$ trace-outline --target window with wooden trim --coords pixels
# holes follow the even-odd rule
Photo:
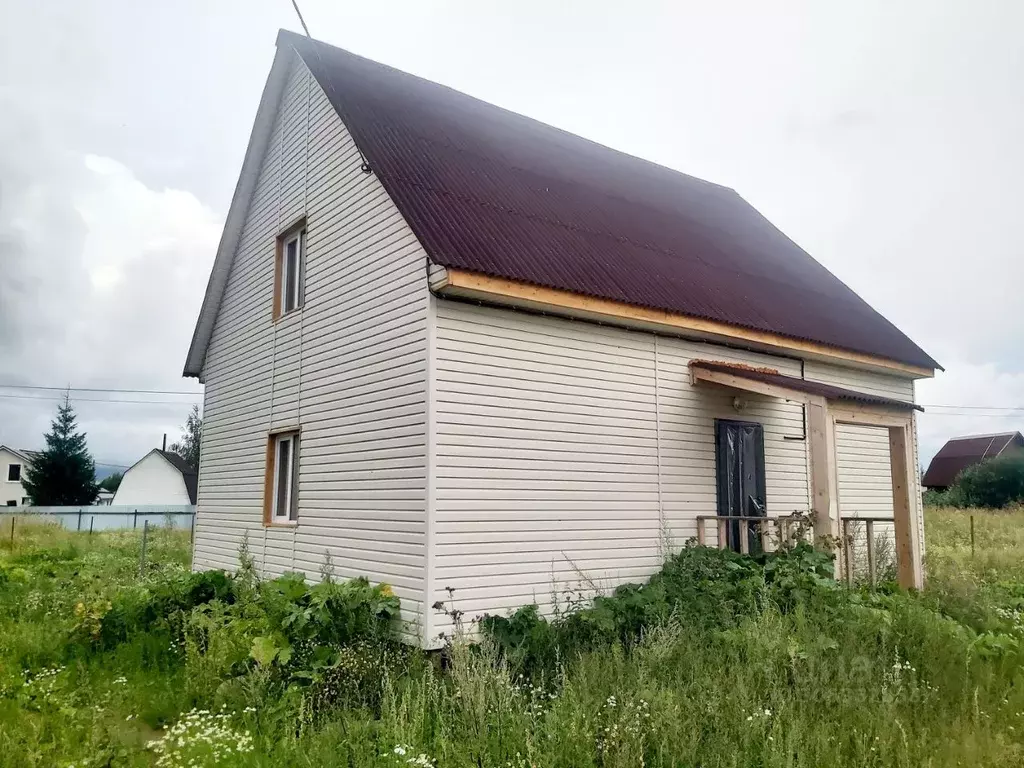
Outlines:
[[[301,309],[303,302],[306,229],[304,219],[279,236],[277,240],[277,250],[275,275],[274,314],[275,319],[296,310]]]
[[[274,434],[269,437],[267,455],[267,470],[265,486],[265,521],[269,524],[293,522],[297,520],[298,504],[298,475],[299,433],[295,431]]]

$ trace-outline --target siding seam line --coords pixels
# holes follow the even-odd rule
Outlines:
[[[660,375],[659,371],[660,365],[658,335],[654,334],[654,371],[655,405],[656,445],[657,485],[657,493],[659,517],[664,524],[664,512],[662,488],[663,483],[662,478],[661,420],[660,395]]]
[[[284,125],[283,114],[287,109],[288,100],[290,95],[290,73],[285,82],[283,97],[284,106],[279,106],[278,113],[275,119],[275,128],[281,127],[277,135],[278,149],[275,199],[276,217],[275,235],[281,231],[282,192],[284,171]],[[268,434],[274,427],[274,408],[276,396],[276,377],[277,371],[276,358],[278,329],[276,323],[272,322],[271,327],[272,342],[271,347],[270,394]],[[261,525],[263,536],[263,547],[261,569],[266,576],[267,568],[267,551],[269,528],[265,525]],[[296,66],[293,59],[292,67]]]
[[[426,326],[426,435],[425,456],[426,472],[425,495],[424,590],[421,612],[423,619],[423,647],[430,648],[432,641],[433,619],[431,604],[433,591],[434,529],[436,510],[436,350],[437,319],[436,314],[436,299],[427,289]]]
[[[303,182],[303,216],[308,216],[309,158],[311,99],[311,72],[305,67],[306,89]],[[301,427],[302,422],[302,392],[303,348],[305,312],[300,310],[298,321],[298,355],[296,375],[296,422]],[[292,539],[292,569],[296,569],[296,550],[299,525],[301,525],[301,472],[302,460],[300,439],[299,446],[299,454],[296,458],[299,472],[299,477],[296,486],[298,490],[296,525],[291,529]],[[307,249],[308,245],[308,218],[307,221],[307,234],[302,244],[304,249],[301,255],[302,273],[301,271],[302,307],[304,311],[306,289],[305,276],[308,259]]]

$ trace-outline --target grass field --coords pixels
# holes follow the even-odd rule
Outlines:
[[[188,574],[188,534],[158,530],[150,536],[145,572],[140,575],[137,532],[82,534],[19,523],[13,549],[0,531],[0,766],[545,766],[1024,766],[1024,512],[975,512],[974,554],[967,512],[930,508],[926,519],[928,587],[916,596],[892,588],[849,590],[821,576],[821,558],[805,552],[756,564],[712,551],[684,550],[644,589],[629,590],[549,624],[523,612],[514,621],[495,622],[479,647],[455,642],[442,660],[412,651],[393,640],[397,601],[386,587],[334,582],[325,562],[325,583],[314,588],[294,578],[258,581],[243,550],[239,576]]]

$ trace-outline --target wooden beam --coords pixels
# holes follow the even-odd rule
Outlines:
[[[811,510],[813,519],[815,542],[820,545],[830,537],[835,535],[832,508],[833,504],[830,479],[835,458],[833,446],[829,439],[830,425],[828,406],[823,403],[808,403],[807,408],[807,432],[810,456],[811,494]]]
[[[835,422],[870,426],[893,427],[908,427],[912,421],[912,411],[892,409],[879,406],[862,405],[846,401],[839,403],[833,402],[829,407]]]
[[[889,427],[890,461],[894,510],[894,523],[896,542],[898,577],[900,585],[905,588],[915,588],[919,589],[923,587],[923,572],[920,560],[920,549],[918,539],[918,531],[914,514],[916,508],[911,495],[916,485],[912,473],[915,469],[911,460],[912,440],[910,426]]]
[[[637,306],[618,301],[590,297],[564,290],[548,288],[457,269],[447,269],[446,280],[435,278],[440,293],[607,322],[643,327],[649,330],[665,330],[696,338],[740,343],[764,350],[779,350],[801,357],[812,357],[885,372],[909,378],[930,378],[935,375],[933,369],[830,346],[816,342],[791,338],[774,333],[744,328],[720,322],[667,311]]]
[[[690,366],[691,383],[705,382],[727,387],[738,390],[801,403],[813,403],[825,404],[824,398],[804,393],[781,386],[770,384],[723,372],[706,370],[698,365]]]

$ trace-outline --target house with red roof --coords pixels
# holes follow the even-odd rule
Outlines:
[[[451,621],[430,607],[442,600],[471,617],[537,603],[547,611],[561,588],[583,581],[589,589],[644,579],[659,568],[666,551],[689,540],[745,551],[771,545],[765,531],[783,532],[793,515],[809,515],[817,542],[844,535],[853,521],[892,535],[901,584],[920,587],[923,541],[913,381],[933,375],[938,363],[732,190],[649,162],[320,42],[282,30],[183,371],[205,383],[204,425],[195,535],[195,568],[233,568],[243,536],[263,573],[305,572],[315,579],[328,552],[340,577],[363,575],[392,585],[421,644],[435,646]]]
[[[947,441],[931,460],[922,480],[922,485],[926,488],[934,490],[946,490],[954,484],[957,477],[963,470],[989,459],[1015,452],[1024,452],[1024,436],[1018,431],[1001,433],[955,437]]]

